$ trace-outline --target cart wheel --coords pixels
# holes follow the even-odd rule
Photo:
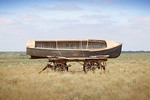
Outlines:
[[[83,67],[84,72],[87,73],[89,71],[93,71],[93,73],[96,69],[97,67],[98,69],[99,65],[97,61],[89,61],[85,63]]]
[[[106,67],[105,69],[106,63],[107,62],[103,62],[103,64],[101,64],[101,66],[105,72]]]
[[[65,67],[65,70],[68,71],[69,69],[66,63],[64,63]]]
[[[64,70],[68,71],[68,66],[67,68],[65,63],[57,63],[54,68],[55,71],[60,71],[58,72],[62,71],[66,71]]]
[[[90,66],[87,64],[88,65],[84,65],[83,68],[84,72],[86,73],[90,70]]]
[[[66,72],[67,71],[70,69],[68,67],[64,67],[66,68]]]
[[[54,68],[55,71],[64,71],[64,68],[62,63],[57,63]]]

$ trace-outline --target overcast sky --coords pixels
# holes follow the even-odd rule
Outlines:
[[[123,43],[123,50],[150,50],[150,0],[0,0],[0,51],[26,51],[26,40],[62,39],[96,39],[111,40]]]

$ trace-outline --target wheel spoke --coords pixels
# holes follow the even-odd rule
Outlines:
[[[99,65],[97,61],[89,61],[85,62],[85,63],[83,67],[84,71],[86,72],[91,71],[95,71],[96,67],[97,69]]]
[[[68,71],[68,67],[65,66],[67,66],[66,63],[56,63],[55,66],[55,71],[66,71],[64,70]]]

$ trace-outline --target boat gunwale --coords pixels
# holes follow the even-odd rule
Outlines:
[[[66,42],[70,41],[68,42],[73,41],[79,42],[82,41],[105,41],[107,46],[108,47],[103,48],[89,49],[80,49],[82,48],[78,49],[73,49],[59,48],[47,48],[33,47],[25,47],[28,49],[29,48],[33,49],[46,50],[57,50],[55,51],[59,50],[72,51],[86,51],[91,52],[102,51],[112,49],[117,47],[122,46],[122,43],[114,41],[107,40],[92,39],[60,39],[56,40],[34,40],[36,43],[36,41],[41,42],[51,42],[62,41]],[[107,45],[114,42],[114,43],[116,44],[114,45],[109,46]]]
[[[104,41],[106,40],[93,39],[54,39],[52,40],[35,40],[35,42],[54,42],[58,41],[63,42],[61,41],[66,42],[70,41],[68,42],[72,41],[74,42],[87,41]]]

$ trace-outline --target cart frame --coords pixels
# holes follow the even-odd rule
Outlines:
[[[110,56],[108,55],[98,55],[96,56],[85,57],[79,58],[73,58],[69,57],[71,58],[65,57],[60,57],[48,56],[47,55],[48,59],[49,64],[48,64],[44,67],[42,71],[38,72],[40,73],[45,70],[45,69],[50,68],[55,71],[68,71],[69,67],[71,67],[71,65],[67,65],[67,62],[79,62],[81,64],[80,62],[83,62],[82,67],[83,65],[83,70],[86,74],[88,71],[92,71],[94,72],[98,67],[98,69],[102,69],[105,70],[107,58]]]

